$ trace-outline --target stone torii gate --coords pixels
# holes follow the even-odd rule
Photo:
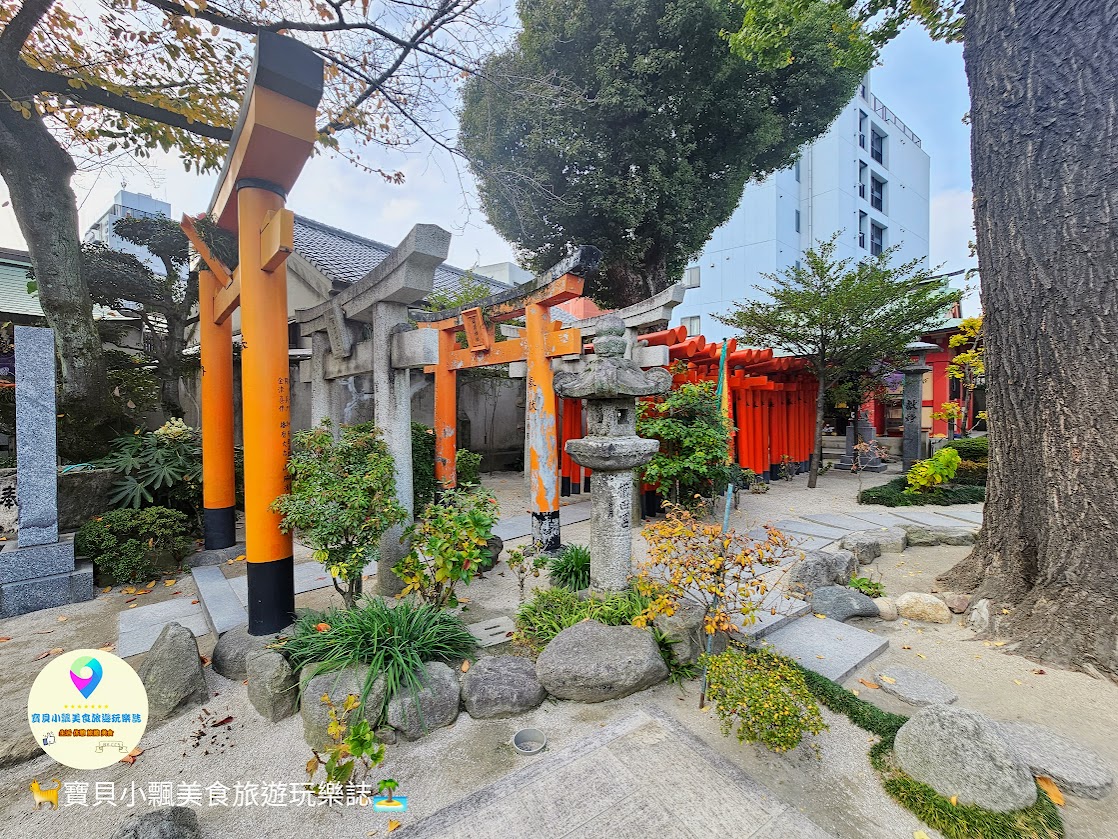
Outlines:
[[[287,285],[285,260],[293,249],[293,214],[284,207],[287,195],[310,156],[317,138],[316,115],[323,88],[323,61],[308,47],[291,39],[260,30],[248,86],[226,160],[208,214],[222,228],[238,236],[238,267],[232,273],[206,246],[189,217],[183,216],[182,227],[206,267],[199,271],[199,317],[202,387],[203,484],[206,549],[230,548],[235,541],[232,363],[232,312],[241,307],[246,542],[249,633],[256,635],[270,634],[288,625],[295,616],[292,537],[280,531],[280,516],[270,510],[272,502],[290,489],[286,466],[290,448],[290,402],[287,327]]]
[[[581,355],[581,331],[561,328],[550,319],[550,307],[582,295],[584,277],[597,270],[602,254],[592,246],[580,246],[574,254],[527,283],[455,309],[415,315],[420,331],[431,331],[438,335],[438,361],[426,369],[435,375],[435,476],[443,488],[456,487],[456,378],[459,370],[524,361],[527,366],[526,405],[527,462],[524,466],[530,477],[530,509],[533,519],[533,539],[547,553],[560,548],[559,452],[556,431],[556,400],[550,359]],[[525,328],[507,340],[496,342],[496,325],[524,316]],[[460,347],[456,336],[464,331],[468,346]]]

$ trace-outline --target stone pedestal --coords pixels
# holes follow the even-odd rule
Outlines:
[[[592,470],[591,491],[590,586],[593,591],[616,591],[626,589],[632,570],[633,470],[647,463],[659,449],[659,442],[636,436],[636,398],[666,392],[671,384],[671,375],[662,368],[645,371],[625,355],[629,346],[621,317],[605,316],[595,337],[595,356],[584,373],[556,377],[556,390],[563,398],[581,398],[587,401],[587,435],[581,439],[567,441],[565,449],[576,463]]]
[[[846,433],[846,450],[839,462],[839,467],[846,470],[853,470],[856,464],[858,471],[879,472],[887,471],[887,467],[873,451],[859,452],[854,447],[861,443],[872,444],[876,438],[876,431],[862,412],[858,412],[857,420],[848,425]]]
[[[59,539],[58,530],[54,331],[44,328],[17,326],[15,330],[18,537],[15,543],[6,543],[0,553],[0,618],[93,599],[93,571],[91,562],[76,567],[72,538]]]

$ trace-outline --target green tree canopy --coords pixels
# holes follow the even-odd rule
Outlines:
[[[816,445],[808,483],[815,486],[822,453],[822,428],[828,391],[836,385],[847,386],[884,362],[904,358],[906,345],[941,320],[960,294],[932,277],[917,259],[894,267],[890,261],[895,248],[859,262],[834,259],[837,235],[806,252],[801,262],[786,269],[782,274],[765,274],[771,286],[755,286],[765,297],[737,303],[730,312],[717,318],[740,331],[740,341],[754,345],[769,346],[806,359],[820,386],[816,414]]]
[[[792,59],[775,68],[734,56],[721,33],[741,28],[744,12],[730,0],[521,0],[518,8],[524,28],[512,45],[483,64],[484,79],[469,80],[464,89],[460,140],[478,180],[483,209],[496,230],[519,247],[523,261],[542,271],[563,257],[570,246],[584,242],[604,251],[603,275],[587,289],[603,304],[622,305],[639,300],[677,280],[688,260],[738,205],[745,182],[791,165],[799,148],[828,128],[870,66],[873,51],[847,13],[818,2],[793,15],[784,40]],[[523,79],[544,79],[526,94]]]

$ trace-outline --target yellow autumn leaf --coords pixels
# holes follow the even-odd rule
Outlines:
[[[950,802],[953,806],[957,806],[958,802],[958,798],[957,795],[954,795],[949,798]]]
[[[1054,781],[1050,778],[1046,776],[1036,776],[1037,783],[1041,788],[1056,805],[1060,806],[1064,806],[1065,802],[1064,796]]]
[[[393,832],[401,826],[401,822],[394,820],[389,820],[387,828],[387,832]]]
[[[921,830],[918,830],[913,832],[913,839],[930,839],[927,833]]]
[[[926,656],[924,654],[918,652],[917,651],[916,656],[923,659],[926,659]]]
[[[165,587],[170,587],[175,585],[177,581],[173,579],[169,579],[171,580],[165,580],[164,583]]]
[[[1015,679],[1013,680],[1016,685],[1022,685],[1023,683],[1021,680]]]
[[[886,675],[880,675],[880,680],[889,684],[895,684],[896,680],[893,678]]]
[[[814,617],[818,618],[819,619],[824,619],[827,617],[823,614],[818,613],[814,613]]]

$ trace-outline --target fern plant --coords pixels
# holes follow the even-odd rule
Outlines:
[[[576,591],[580,591],[589,587],[590,581],[590,567],[591,557],[588,547],[581,545],[573,544],[565,547],[560,554],[550,560],[548,567],[549,577],[553,586],[561,587]]]

